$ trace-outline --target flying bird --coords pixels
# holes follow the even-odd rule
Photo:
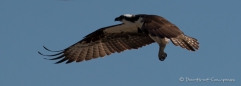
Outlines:
[[[69,63],[76,61],[77,62],[81,62],[81,61],[94,59],[99,57],[103,57],[111,54],[117,52],[119,53],[125,51],[125,50],[136,49],[156,42],[159,46],[159,50],[158,55],[160,61],[164,61],[167,56],[167,55],[164,51],[167,43],[168,45],[169,39],[175,46],[179,46],[190,51],[195,51],[199,49],[199,43],[197,39],[191,37],[186,35],[176,26],[164,18],[160,16],[156,15],[140,14],[135,15],[129,14],[123,14],[114,19],[116,20],[114,21],[119,21],[123,23],[115,25],[114,25],[101,28],[85,36],[83,39],[69,47],[65,49],[58,51],[52,51],[44,47],[47,50],[53,52],[58,52],[58,53],[51,55],[45,55],[39,52],[38,53],[45,56],[53,56],[55,57],[48,60],[55,60],[60,59],[57,63],[65,62],[66,60],[66,64]]]

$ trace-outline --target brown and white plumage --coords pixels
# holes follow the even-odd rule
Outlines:
[[[62,59],[59,61],[55,63],[60,63],[64,61],[68,61],[65,63],[69,63],[74,61],[79,62],[86,60],[90,60],[94,58],[103,57],[111,54],[117,52],[119,53],[125,50],[136,49],[149,44],[154,43],[154,41],[146,34],[139,33],[133,32],[129,32],[125,33],[121,31],[116,31],[120,33],[113,32],[115,33],[110,33],[113,31],[105,30],[106,28],[117,29],[121,28],[123,29],[125,28],[130,29],[132,29],[124,26],[122,25],[124,24],[120,24],[112,26],[102,28],[93,32],[85,37],[80,41],[73,45],[54,55],[48,55],[51,56],[59,56],[57,57],[49,60],[53,60]],[[42,55],[44,55],[40,53],[41,52],[38,52]],[[46,48],[45,48],[45,49],[49,50]]]
[[[199,44],[197,40],[197,39],[184,35],[184,33],[176,26],[165,19],[159,16],[153,15],[147,15],[143,18],[143,22],[145,22],[142,27],[142,29],[146,30],[151,34],[155,36],[157,36],[161,38],[166,38],[171,39],[172,43],[177,46],[181,46],[183,48],[187,49],[191,51],[194,51],[198,49],[199,48]]]
[[[94,58],[103,57],[111,54],[117,52],[119,53],[125,51],[123,50],[137,49],[143,46],[156,42],[159,44],[160,48],[158,56],[161,61],[163,61],[167,56],[167,55],[164,51],[165,47],[168,42],[168,39],[170,39],[174,45],[179,46],[188,50],[193,51],[197,50],[199,48],[199,44],[197,40],[194,38],[184,35],[184,33],[176,26],[165,19],[159,16],[155,15],[150,15],[142,14],[136,15],[127,14],[119,16],[114,20],[124,22],[121,24],[119,24],[102,28],[99,29],[93,32],[86,36],[80,41],[65,49],[61,51],[52,51],[53,52],[59,52],[59,53],[52,55],[45,55],[43,56],[58,56],[49,60],[53,60],[62,59],[55,63],[60,63],[66,61],[68,61],[65,63],[69,63],[74,61],[79,62],[86,60],[90,60]],[[45,47],[44,47],[46,50],[50,51],[52,50],[50,50]],[[39,52],[42,56],[43,54]]]

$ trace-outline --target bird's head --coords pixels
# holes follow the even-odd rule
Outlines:
[[[139,16],[134,15],[130,14],[124,14],[122,15],[118,16],[120,17],[115,18],[115,21],[119,21],[124,23],[128,23],[132,22],[133,23],[140,18],[139,17]]]

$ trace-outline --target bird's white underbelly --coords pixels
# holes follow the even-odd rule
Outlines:
[[[149,35],[153,40],[159,44],[166,44],[170,41],[169,40],[168,38],[160,38],[157,36],[153,36]]]

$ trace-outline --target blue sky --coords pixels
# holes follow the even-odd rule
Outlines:
[[[240,62],[241,58],[240,47],[241,42],[240,37],[241,4],[241,0],[234,0],[230,1],[224,0],[181,0],[168,0],[164,1],[156,0],[151,1],[131,0],[122,0],[118,1],[110,0],[95,1],[87,0],[25,0],[0,0],[0,62],[0,86],[64,86],[116,86],[142,86],[181,85],[210,86],[217,85],[222,86],[227,85],[232,86],[241,84],[240,71],[241,73]],[[44,50],[42,46],[45,46],[52,50],[61,50],[79,41],[86,35],[102,27],[121,23],[119,22],[114,22],[114,18],[125,13],[136,14],[156,14],[164,17],[179,27],[185,34],[198,39],[200,43],[200,50],[195,52],[191,52],[175,46],[171,43],[168,44],[165,51],[168,55],[165,61],[159,61],[158,56],[158,44],[152,44],[137,50],[128,50],[122,53],[116,53],[106,57],[78,63],[64,64],[54,64],[56,61],[45,60],[43,56],[39,55],[36,51],[40,51],[46,54],[52,54]],[[204,82],[178,81],[182,76],[185,80],[198,78],[203,79],[211,78],[220,79],[235,79],[235,82]]]

